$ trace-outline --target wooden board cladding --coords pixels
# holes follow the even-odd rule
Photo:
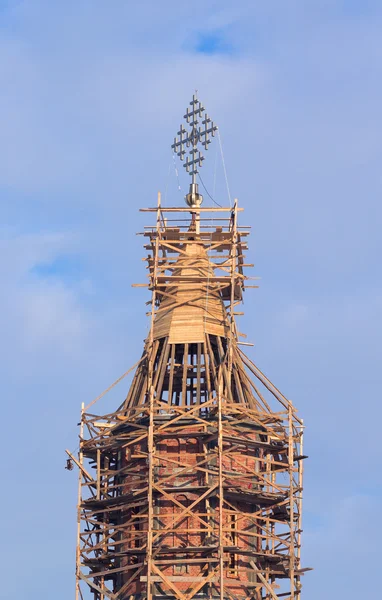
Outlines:
[[[213,279],[214,271],[203,244],[187,245],[173,267],[173,277],[176,278],[176,283],[169,283],[154,320],[154,339],[169,337],[169,343],[195,343],[204,341],[205,333],[227,338],[229,331],[229,325],[226,311],[221,294],[221,286]],[[192,277],[192,281],[186,280]]]

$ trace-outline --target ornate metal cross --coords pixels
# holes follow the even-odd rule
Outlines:
[[[191,109],[188,107],[184,117],[191,130],[187,130],[182,123],[171,147],[179,157],[187,171],[192,176],[192,184],[196,185],[196,175],[203,162],[204,157],[200,150],[200,143],[206,151],[211,141],[210,136],[214,137],[217,127],[206,113],[202,103],[198,100],[196,91],[190,104]]]

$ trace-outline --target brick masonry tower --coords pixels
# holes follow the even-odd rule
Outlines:
[[[300,562],[302,502],[303,424],[293,406],[242,351],[236,319],[243,297],[249,278],[245,273],[248,229],[238,224],[238,202],[227,208],[203,208],[195,176],[203,158],[196,148],[217,130],[206,114],[201,127],[197,126],[205,110],[195,96],[185,117],[192,131],[181,129],[172,147],[182,159],[191,146],[185,165],[193,176],[186,208],[167,208],[161,205],[160,194],[156,208],[142,209],[155,214],[155,225],[144,229],[147,268],[151,295],[150,330],[139,362],[131,369],[134,373],[126,398],[115,412],[102,416],[94,414],[91,405],[82,408],[79,457],[69,454],[69,465],[75,462],[79,469],[78,529],[76,572],[76,600],[93,600],[212,599],[229,600],[300,599],[302,570]]]

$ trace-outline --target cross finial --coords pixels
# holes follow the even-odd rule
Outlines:
[[[190,192],[186,198],[187,203],[191,205],[197,203],[200,205],[202,198],[198,193],[196,179],[197,171],[202,165],[204,158],[200,146],[204,146],[204,150],[208,150],[208,146],[211,142],[210,136],[214,137],[217,127],[206,113],[204,107],[197,97],[198,91],[196,89],[192,99],[184,117],[189,128],[187,130],[182,123],[172,145],[173,150],[179,157],[187,171],[191,175],[192,179],[190,187]]]

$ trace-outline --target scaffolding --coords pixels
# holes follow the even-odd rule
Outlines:
[[[148,282],[151,299],[149,305],[150,331],[125,399],[116,411],[106,415],[94,414],[92,405],[81,410],[79,458],[67,453],[79,468],[78,525],[76,564],[76,600],[85,600],[91,592],[96,600],[190,599],[261,600],[300,600],[303,570],[300,559],[302,523],[303,422],[292,404],[243,352],[243,335],[237,329],[238,308],[249,285],[245,257],[249,228],[238,225],[239,203],[230,208],[163,208],[159,194],[157,207],[141,210],[155,214],[157,223],[144,229]]]

